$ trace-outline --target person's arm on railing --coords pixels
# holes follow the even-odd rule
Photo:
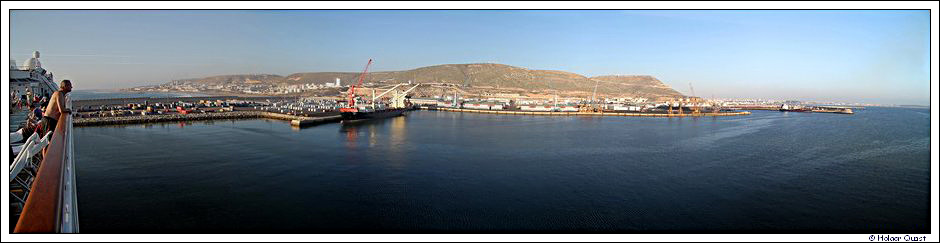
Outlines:
[[[67,108],[66,101],[66,95],[60,92],[59,92],[57,97],[56,97],[59,110],[62,114],[67,114],[71,113],[71,109],[70,111],[68,106]]]

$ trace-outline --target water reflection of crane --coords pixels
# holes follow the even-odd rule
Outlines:
[[[402,116],[391,119],[390,123],[390,128],[389,133],[390,137],[389,142],[390,149],[394,151],[400,150],[402,145],[406,142],[406,117]]]
[[[342,123],[340,132],[345,133],[346,137],[346,142],[347,148],[352,149],[356,148],[359,135],[359,131],[364,128],[370,128],[370,137],[374,137],[374,126],[381,123],[387,121],[383,119],[378,119],[376,120],[366,120],[355,122],[346,123]]]
[[[347,149],[352,150],[356,148],[356,141],[358,136],[358,132],[356,126],[344,126],[342,130],[344,133],[345,131],[346,139],[346,145]]]
[[[407,144],[407,116],[394,117],[396,118],[374,120],[352,123],[344,123],[341,128],[341,132],[345,134],[345,143],[348,150],[355,150],[359,145],[359,132],[363,129],[368,129],[368,147],[383,146],[379,149],[387,149],[386,157],[392,162],[391,166],[401,167],[407,159],[406,142]],[[383,130],[385,130],[388,140],[383,139]]]
[[[369,141],[368,147],[371,148],[375,147],[377,143],[376,132],[376,126],[373,124],[368,126],[368,143]]]

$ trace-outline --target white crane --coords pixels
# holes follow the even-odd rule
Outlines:
[[[405,96],[410,92],[419,86],[421,84],[416,84],[416,85],[412,87],[401,93],[398,93],[393,96],[392,101],[391,108],[405,108]]]
[[[697,109],[693,100],[696,96],[694,90],[694,89],[691,82],[689,82],[690,92],[692,93],[692,97],[689,99],[690,103],[692,103],[693,112],[698,112],[698,109]]]
[[[374,95],[375,89],[373,89],[372,105],[373,111],[375,108],[375,104],[377,99],[387,94],[392,91],[396,90],[396,88],[402,85],[404,85],[404,83],[401,83],[394,86],[388,90],[378,95]]]

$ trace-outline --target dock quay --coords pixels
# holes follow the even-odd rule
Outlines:
[[[462,109],[454,108],[447,108],[439,107],[437,108],[421,107],[422,110],[433,110],[455,112],[483,113],[490,114],[515,115],[535,115],[558,116],[621,116],[644,117],[695,117],[718,116],[733,116],[748,115],[752,113],[746,111],[734,112],[706,113],[687,113],[679,114],[675,113],[671,114],[665,113],[637,113],[615,112],[550,112],[528,111],[487,110]]]
[[[204,120],[229,119],[243,119],[266,118],[290,121],[290,125],[300,127],[340,121],[342,116],[337,115],[317,117],[311,117],[299,116],[263,111],[233,111],[229,112],[214,112],[208,113],[174,114],[143,115],[127,116],[105,117],[74,118],[73,126],[90,126],[113,125],[133,124],[167,122]]]

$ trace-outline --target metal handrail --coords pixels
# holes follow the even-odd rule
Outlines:
[[[30,192],[13,233],[78,233],[77,196],[74,172],[75,170],[72,152],[71,123],[72,123],[71,114],[63,112],[58,119],[56,128],[52,135],[33,183],[30,188]],[[66,101],[67,106],[71,107],[70,100],[67,96]]]
[[[62,114],[66,117],[68,129],[67,136],[67,142],[66,165],[62,180],[64,184],[61,196],[64,199],[60,206],[61,217],[59,233],[78,233],[79,229],[78,219],[77,204],[76,172],[74,162],[73,136],[71,131],[73,131],[72,114]],[[70,96],[66,96],[66,105],[71,111],[72,107]]]

